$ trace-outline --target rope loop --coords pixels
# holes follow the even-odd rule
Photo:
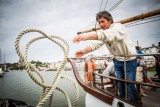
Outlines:
[[[44,104],[49,100],[48,107],[51,107],[52,98],[54,93],[55,89],[62,93],[65,97],[67,102],[68,107],[72,107],[71,101],[69,97],[69,96],[65,90],[58,87],[57,84],[59,83],[60,79],[64,78],[69,80],[74,86],[76,91],[75,98],[73,105],[75,107],[76,107],[78,102],[79,96],[78,86],[76,82],[71,78],[67,76],[62,76],[62,72],[63,72],[65,68],[65,64],[66,64],[69,52],[69,47],[68,43],[64,39],[59,36],[50,36],[46,34],[40,30],[36,29],[28,29],[26,30],[21,32],[17,37],[15,43],[15,48],[18,55],[20,59],[23,63],[25,65],[25,69],[26,69],[29,76],[35,83],[43,88],[41,96],[38,105],[37,103],[37,107],[43,107]],[[51,85],[47,85],[44,80],[42,75],[40,73],[39,68],[38,70],[35,66],[28,62],[27,57],[27,55],[29,47],[32,43],[41,39],[46,39],[46,38],[55,43],[61,48],[64,54],[64,57],[57,69],[57,72],[55,77]],[[22,52],[20,50],[19,44],[21,37],[28,33],[33,33],[31,32],[36,32],[42,35],[38,37],[32,39],[26,44],[24,53],[22,55]],[[31,69],[40,77],[41,81],[40,81],[37,79],[36,79],[31,70]],[[64,42],[63,43],[63,44],[59,42],[60,41]],[[56,40],[58,39],[59,41]]]

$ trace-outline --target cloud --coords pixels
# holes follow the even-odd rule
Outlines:
[[[99,9],[101,2],[100,0],[86,0],[85,2],[80,0],[22,0],[18,1],[6,0],[0,0],[0,47],[4,53],[5,51],[6,57],[6,62],[17,62],[19,58],[15,50],[15,40],[18,34],[22,31],[32,28],[39,29],[49,35],[58,35],[62,37],[69,43],[70,47],[70,56],[74,56],[74,52],[78,49],[83,49],[87,44],[87,42],[82,42],[78,44],[73,44],[72,41],[73,37],[75,37],[77,32],[84,28],[89,24],[95,20],[95,16]],[[160,5],[160,0],[146,0],[132,1],[124,0],[120,5],[111,12],[113,16],[115,21],[123,19],[153,10],[158,9]],[[29,60],[35,59],[43,61],[57,61],[61,59],[63,54],[62,50],[56,45],[52,43],[47,40],[41,40],[34,43],[29,49]],[[157,43],[160,32],[154,29],[158,29],[160,24],[159,20],[158,22],[150,24],[143,25],[132,27],[127,29],[134,43],[139,39],[140,44],[143,46],[147,46],[151,43]],[[41,34],[35,33],[29,33],[24,36],[21,41],[21,49],[23,50],[26,43],[31,39],[40,35]],[[106,9],[112,8],[111,7],[120,0],[109,0]],[[147,39],[147,43],[143,43],[144,39],[144,34]],[[104,0],[101,10],[104,9],[105,2]],[[90,28],[96,26],[94,22]],[[142,39],[138,38],[139,35],[142,35]],[[148,35],[152,35],[154,38],[150,39],[151,37]]]

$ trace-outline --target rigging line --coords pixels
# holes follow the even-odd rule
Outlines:
[[[126,26],[132,25],[141,21],[145,21],[146,22],[148,20],[155,19],[160,17],[160,14],[159,16],[155,16],[143,19],[144,20],[139,20],[132,22],[124,24]]]
[[[108,10],[110,12],[114,9],[125,0],[121,0],[118,2]],[[108,0],[107,0],[105,5],[104,9],[104,11],[107,5],[108,1]],[[97,22],[96,20],[95,29],[96,27]]]
[[[152,22],[159,21],[160,19],[156,19],[158,20],[154,20],[146,22],[136,24],[128,26],[124,26],[126,27],[130,27],[138,25],[144,24]]]
[[[93,26],[95,22],[95,28],[97,24],[97,21],[95,20],[92,22],[88,25],[80,30],[81,31],[92,26],[92,24]],[[99,11],[100,11],[103,3],[103,0],[101,0]]]
[[[100,6],[99,11],[100,11],[102,6],[103,0],[102,0]]]
[[[112,7],[107,11],[110,12],[114,9],[121,3],[125,0],[121,0],[118,2]],[[81,31],[91,26],[95,23],[96,23],[96,19],[95,21],[91,22],[88,26],[83,28],[84,29],[79,30]],[[101,2],[100,8],[103,6],[102,5],[103,0]],[[100,10],[99,8],[99,12]],[[95,26],[96,26],[96,25],[95,24]]]
[[[146,18],[144,19],[148,19],[159,18],[160,16],[160,15],[155,15],[157,16],[154,16]]]
[[[92,24],[93,26],[96,21],[92,21],[90,24],[80,30],[81,31],[92,26]]]
[[[123,3],[123,0],[121,0],[118,2],[108,10],[110,12],[116,8],[122,1]]]
[[[124,0],[121,0],[117,3],[114,6],[109,9],[112,9],[111,12],[114,8],[116,8],[119,4],[122,3]],[[106,1],[106,3],[105,3],[104,11],[106,7],[108,2],[108,0]],[[99,11],[99,12],[102,6],[103,0],[101,2],[100,8]],[[95,28],[97,24],[97,21],[92,22],[91,24],[95,22]],[[116,7],[115,6],[116,6]],[[113,9],[112,8],[113,8]],[[109,10],[108,10],[109,11]]]
[[[126,26],[134,24],[139,22],[143,20],[136,20],[138,21],[131,22],[124,24]]]
[[[102,6],[103,0],[101,2],[101,4],[99,9],[99,13],[100,11]],[[95,30],[97,25],[97,20],[95,20]],[[108,1],[109,0],[107,0],[107,1]]]
[[[118,5],[122,3],[124,0],[121,0],[118,2],[107,11],[110,12],[115,9]]]
[[[107,0],[104,7],[104,11],[106,9],[108,2],[108,0]]]
[[[153,21],[153,19],[156,20],[156,18],[158,19],[160,17],[155,17],[155,18],[149,18],[142,20],[138,20],[135,22],[130,22],[132,23],[123,24],[126,26],[133,25],[140,22],[141,21],[147,22],[147,21],[152,19]]]
[[[106,6],[107,6],[108,0],[106,2],[103,10],[105,10]],[[95,30],[97,25],[97,20],[95,24]],[[102,3],[102,2],[101,1],[101,3]],[[100,10],[99,9],[99,11],[100,11]]]
[[[97,32],[96,28],[97,24],[97,22],[96,20],[95,27],[95,31]]]

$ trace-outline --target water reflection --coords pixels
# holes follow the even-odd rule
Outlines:
[[[18,71],[13,71],[15,72],[10,72],[5,74],[3,78],[0,78],[0,97],[5,98],[10,98],[18,100],[24,101],[28,104],[34,106],[36,106],[39,100],[41,94],[42,88],[32,81],[26,72]],[[59,82],[58,86],[64,89],[69,95],[72,102],[73,102],[74,98],[74,94],[75,90],[73,85],[68,80],[64,79],[63,79]],[[52,105],[55,107],[67,107],[67,103],[63,94],[58,91],[55,91],[53,100]],[[42,75],[43,75],[45,80],[47,84],[51,84],[53,81],[55,77],[56,73],[54,72],[43,72]],[[86,105],[84,104],[85,98],[85,93],[81,87],[79,85],[80,96],[78,104],[78,107],[83,107]],[[66,71],[68,72],[64,72],[63,75],[67,75],[75,79],[74,75],[72,71]],[[83,78],[83,73],[81,73],[80,74]]]

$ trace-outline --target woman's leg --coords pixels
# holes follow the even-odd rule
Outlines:
[[[137,63],[136,59],[129,61],[125,64],[127,65],[126,68],[126,76],[127,80],[136,81],[136,73]],[[128,95],[130,100],[134,102],[138,101],[137,100],[137,91],[135,85],[136,84],[128,83],[127,87],[128,91]]]
[[[124,79],[124,73],[123,69],[122,62],[116,60],[115,63],[115,68],[114,66],[117,78]],[[124,82],[118,81],[118,86],[119,96],[123,98],[124,96],[125,98],[125,89]]]

